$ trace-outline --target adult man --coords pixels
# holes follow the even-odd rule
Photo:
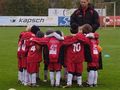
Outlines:
[[[80,0],[80,6],[71,16],[70,26],[71,25],[73,24],[71,23],[76,23],[80,26],[82,26],[84,24],[90,24],[91,25],[93,29],[92,32],[94,32],[98,29],[100,25],[99,21],[99,17],[98,13],[94,10],[94,5],[93,7],[90,3],[90,0]]]

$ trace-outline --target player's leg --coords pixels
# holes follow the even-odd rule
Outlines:
[[[74,66],[76,66],[76,70],[74,71],[76,71],[77,81],[78,86],[81,86],[82,88],[82,77],[83,67],[83,63],[79,63]]]
[[[23,69],[23,75],[24,79],[23,84],[26,86],[28,83],[28,74],[26,69]]]
[[[23,81],[23,69],[21,68],[19,68],[18,75],[18,81],[21,85]]]
[[[51,70],[50,73],[50,78],[51,86],[54,86],[54,81],[55,83],[54,76],[54,71]]]
[[[40,72],[39,67],[40,69],[40,63],[39,62],[37,63],[36,61],[36,66],[37,64],[36,69],[36,81],[38,85],[40,81]]]
[[[55,86],[60,86],[61,75],[61,71],[62,67],[61,64],[57,63],[54,63],[54,69],[56,72],[56,79]]]
[[[77,82],[78,86],[82,86],[82,77],[81,73],[77,73],[76,77],[77,75]]]
[[[60,85],[61,73],[61,71],[56,71],[56,81],[55,85],[57,86],[61,86]]]
[[[94,79],[93,86],[97,86],[98,75],[98,71],[96,69],[94,72]]]
[[[54,77],[54,68],[52,67],[54,67],[52,63],[49,63],[48,68],[49,66],[50,74],[50,80],[51,86],[54,86],[55,82]]]
[[[47,82],[48,78],[48,66],[45,62],[44,64],[44,82]]]
[[[68,72],[67,71],[67,67],[64,67],[64,78],[63,76],[64,80],[67,80],[67,76]]]
[[[91,87],[93,87],[94,79],[94,72],[95,72],[93,68],[89,67],[88,74],[88,85]]]
[[[31,75],[32,79],[32,85],[33,87],[36,86],[36,73],[32,73]]]
[[[75,68],[73,63],[68,63],[70,64],[67,64],[68,75],[67,76],[67,85],[70,86],[72,85],[72,81],[74,72],[75,72]]]

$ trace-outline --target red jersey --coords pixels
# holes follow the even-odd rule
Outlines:
[[[96,33],[94,34],[98,37],[96,37],[93,39],[89,39],[91,44],[90,47],[92,58],[92,62],[90,62],[89,61],[88,66],[93,67],[99,67],[99,52],[97,47],[98,43],[99,43],[98,38],[99,35]]]
[[[35,39],[35,38],[32,40],[39,44],[43,45],[47,45],[49,52],[49,62],[58,62],[59,55],[60,49],[60,48],[62,45],[62,41],[59,40],[54,37],[50,37],[52,38],[45,38]]]
[[[18,41],[18,46],[17,55],[20,60],[21,54],[21,50],[20,50],[22,42],[22,41],[21,37],[27,32],[24,31],[20,33]]]
[[[30,38],[34,37],[36,36],[32,33],[30,32],[26,32],[22,35],[19,46],[19,50],[21,55],[21,57],[27,56],[28,49],[30,44]]]
[[[89,44],[89,39],[87,39],[84,35],[79,33],[80,34],[78,34],[75,36],[72,37],[75,39],[72,39],[76,41],[73,41],[74,43],[67,46],[66,54],[66,58],[67,62],[80,63],[82,63],[84,60],[84,44],[87,44],[85,43]]]
[[[29,32],[24,32],[24,35],[23,33],[19,41],[18,46],[18,50],[17,54],[19,58],[19,63],[21,64],[20,67],[26,68],[27,60],[28,49],[30,44],[30,38],[35,36],[33,33]]]
[[[27,62],[27,63],[34,62],[41,62],[42,60],[42,47],[39,45],[33,42],[31,42],[31,45],[28,51]]]
[[[57,39],[53,37],[51,38],[50,39],[48,45],[47,43],[49,51],[49,56],[50,62],[58,62],[59,55],[60,51],[60,48],[62,45],[61,41],[60,41]]]

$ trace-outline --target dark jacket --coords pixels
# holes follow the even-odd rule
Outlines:
[[[72,23],[76,23],[80,26],[84,25],[85,24],[90,24],[92,26],[93,30],[94,33],[97,29],[98,29],[100,25],[99,21],[99,17],[98,13],[94,10],[94,7],[90,4],[89,4],[87,9],[86,9],[84,13],[81,6],[72,14],[70,18],[71,19],[70,22],[70,26]]]

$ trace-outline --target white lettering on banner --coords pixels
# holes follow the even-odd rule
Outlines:
[[[116,26],[120,26],[120,16],[117,16],[114,18],[114,16],[100,17],[102,19],[102,22],[101,23],[103,26],[104,24],[108,26],[114,26],[114,21]],[[114,20],[115,19],[115,20]]]
[[[34,22],[39,23],[43,23],[45,21],[44,18],[36,19],[30,19],[32,18],[24,19],[20,18],[19,21],[21,23],[36,23]]]
[[[48,11],[48,16],[71,16],[72,14],[76,9],[72,9],[58,8],[49,8]],[[98,12],[99,16],[106,16],[106,9],[94,9]]]
[[[0,16],[0,26],[27,26],[28,24],[42,26],[58,26],[58,17],[54,17],[44,16]]]

